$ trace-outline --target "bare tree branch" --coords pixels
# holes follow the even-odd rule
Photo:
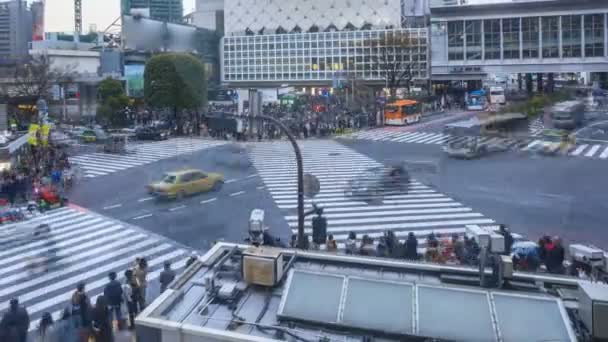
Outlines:
[[[373,68],[384,74],[386,86],[391,90],[391,96],[395,95],[396,89],[403,85],[409,91],[413,79],[415,75],[416,58],[413,57],[412,50],[418,43],[417,38],[413,37],[407,32],[388,32],[385,36],[371,42],[373,51],[377,47],[378,55],[372,55],[372,61],[376,67]]]
[[[18,65],[15,70],[14,77],[14,81],[12,89],[12,96],[17,97],[28,98],[34,103],[40,99],[45,98],[54,84],[65,84],[73,81],[75,75],[76,65],[71,65],[67,66],[62,69],[52,68],[49,57],[44,54],[40,54],[32,56],[29,62],[24,64]]]

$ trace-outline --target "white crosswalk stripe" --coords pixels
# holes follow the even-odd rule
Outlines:
[[[381,203],[367,203],[359,198],[345,197],[345,187],[348,182],[370,168],[381,166],[381,164],[334,141],[300,141],[305,172],[317,176],[321,185],[321,192],[313,199],[304,199],[308,208],[314,202],[324,209],[324,215],[328,221],[328,234],[332,234],[340,242],[346,240],[349,232],[355,232],[360,239],[364,234],[377,238],[389,229],[394,231],[402,239],[410,232],[462,233],[466,224],[494,224],[493,220],[482,215],[425,185],[414,180],[410,181],[408,193],[386,195]],[[295,211],[297,206],[296,192],[297,188],[295,162],[291,146],[285,142],[269,142],[252,145],[250,154],[253,162],[278,207],[283,211],[288,225],[295,234],[297,231],[297,216]],[[311,234],[311,220],[307,219],[305,225],[306,234]]]
[[[86,178],[93,178],[158,161],[162,159],[169,158],[210,148],[226,144],[222,141],[209,140],[194,138],[176,138],[170,140],[155,142],[134,144],[128,147],[128,153],[124,155],[117,154],[93,153],[70,157],[71,162],[80,166]]]
[[[383,132],[381,127],[370,131],[358,132],[351,133],[349,137],[355,139],[420,144],[433,144],[442,145],[448,143],[458,143],[467,139],[467,137],[449,135],[440,133],[430,132],[394,131]],[[560,147],[558,142],[550,141],[546,141],[540,138],[526,139],[490,137],[482,137],[479,141],[480,143],[497,144],[504,146],[510,149],[520,149],[521,151],[536,152],[541,148],[548,152],[556,152]],[[568,155],[573,156],[604,159],[608,159],[608,144],[587,144],[583,143],[569,149]],[[541,121],[537,119],[540,123],[538,129],[534,135],[538,135],[544,128]]]
[[[165,261],[172,262],[174,270],[181,270],[190,254],[185,248],[164,238],[152,235],[122,222],[76,207],[65,207],[33,218],[23,223],[0,226],[0,312],[7,310],[9,299],[16,298],[28,309],[33,329],[37,326],[36,322],[45,311],[58,315],[68,304],[72,293],[79,282],[85,282],[88,295],[94,297],[103,292],[103,288],[107,282],[107,274],[113,270],[120,275],[133,264],[135,257],[147,257],[150,270],[148,279],[152,280],[158,277]],[[26,235],[16,240],[11,238],[10,234],[25,228],[25,225],[34,225],[43,223],[49,224],[52,231],[50,236],[36,238]],[[46,271],[32,269],[32,261],[45,256],[50,258]]]

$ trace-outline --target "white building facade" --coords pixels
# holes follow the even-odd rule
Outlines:
[[[267,85],[271,87],[283,84],[328,86],[337,80],[353,79],[367,83],[383,84],[385,77],[378,58],[390,50],[393,37],[406,37],[408,48],[392,55],[400,63],[411,65],[415,81],[428,79],[428,32],[426,28],[402,28],[404,4],[402,0],[301,0],[224,0],[225,34],[221,44],[222,68],[222,81],[231,86]]]

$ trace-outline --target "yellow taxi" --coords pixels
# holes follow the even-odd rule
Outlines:
[[[217,173],[206,173],[200,170],[193,169],[184,170],[166,173],[161,181],[150,184],[147,188],[149,193],[162,198],[175,198],[180,199],[186,196],[214,190],[219,190],[223,184],[224,180],[224,175]]]

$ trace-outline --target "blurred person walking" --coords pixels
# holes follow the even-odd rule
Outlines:
[[[56,331],[57,340],[53,342],[75,342],[79,339],[76,331],[74,327],[71,315],[71,312],[69,308],[65,308],[62,313],[61,319],[54,323],[54,327]]]

